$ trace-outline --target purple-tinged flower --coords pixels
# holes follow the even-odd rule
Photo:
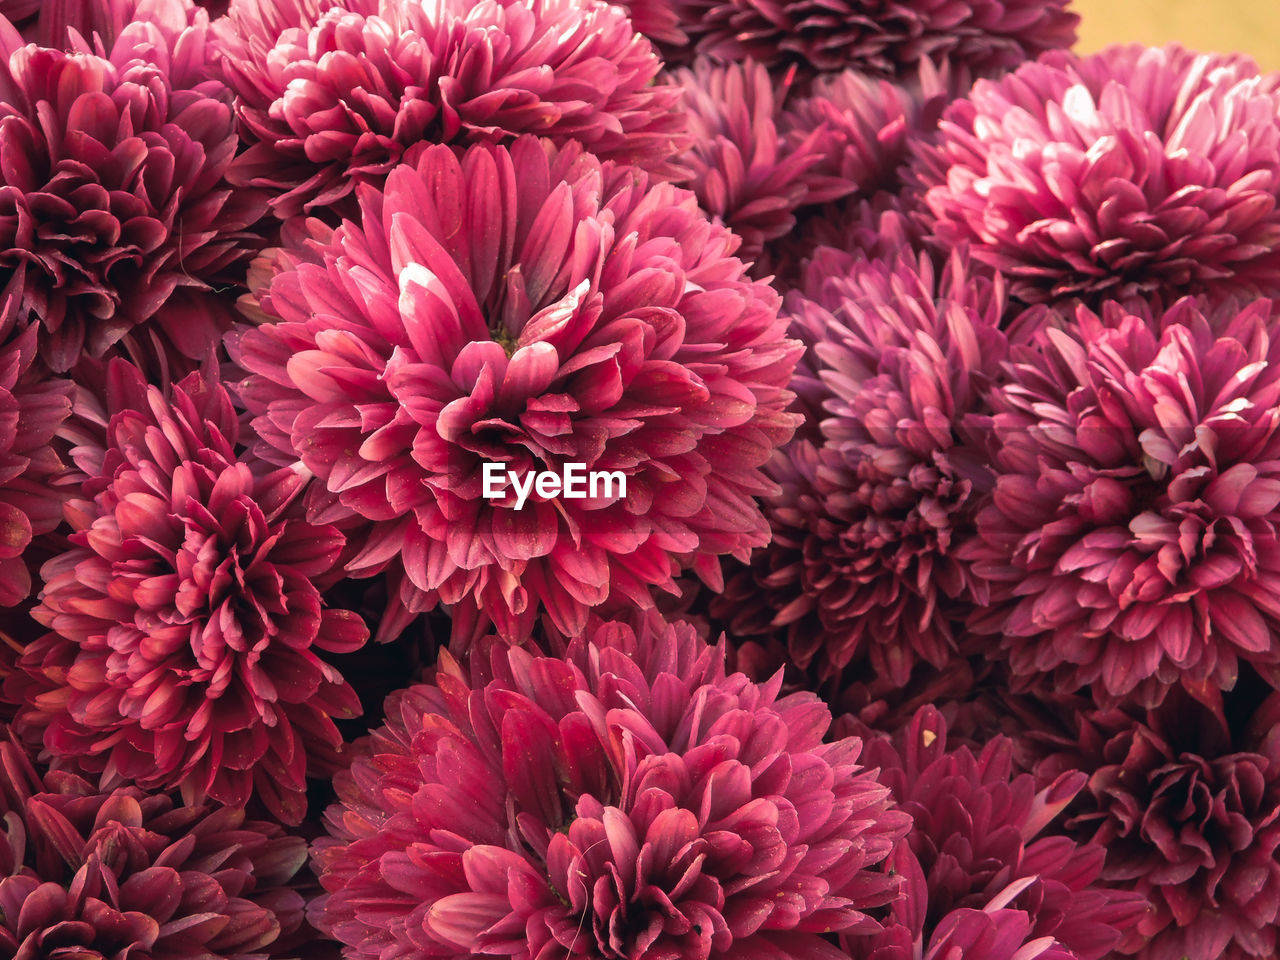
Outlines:
[[[1154,908],[1130,935],[1121,951],[1148,960],[1183,957],[1229,960],[1260,960],[1277,956],[1280,915],[1280,694],[1273,693],[1258,708],[1251,704],[1239,722],[1218,698],[1212,708],[1175,692],[1156,711],[1112,710],[1073,715],[1077,736],[1036,771],[1046,778],[1066,764],[1090,771],[1087,785],[1068,812],[1071,833],[1107,847],[1108,855],[1103,875],[1111,883],[1149,896]]]
[[[57,757],[72,758],[85,770],[101,773],[104,790],[131,781],[149,789],[180,788],[189,804],[211,800],[242,807],[255,794],[281,821],[297,823],[305,808],[306,773],[333,771],[341,741],[332,719],[358,714],[359,703],[341,675],[318,654],[351,651],[368,637],[363,622],[349,611],[324,609],[318,587],[331,580],[343,539],[333,527],[307,524],[289,510],[306,481],[296,473],[237,455],[238,418],[225,389],[195,373],[166,392],[146,386],[136,370],[117,360],[109,370],[106,409],[85,415],[101,426],[96,444],[81,444],[72,453],[84,474],[83,497],[67,503],[71,549],[43,565],[41,602],[32,615],[52,631],[27,646],[19,663],[32,688],[18,726],[43,732],[44,745]]]
[[[854,184],[837,175],[817,175],[814,171],[837,141],[826,142],[827,127],[820,121],[808,129],[788,136],[779,131],[788,86],[783,82],[776,89],[767,69],[759,63],[718,65],[700,58],[691,69],[673,70],[672,79],[682,88],[693,143],[680,162],[694,172],[689,184],[706,212],[722,221],[744,239],[740,254],[747,261],[756,259],[767,241],[784,236],[795,227],[797,208],[834,201],[854,189]]]
[[[835,257],[849,272],[826,274],[822,258],[811,272],[810,297],[792,291],[787,302],[795,332],[809,343],[814,385],[796,387],[812,403],[825,392],[820,440],[800,439],[773,459],[770,469],[782,492],[766,501],[775,541],[755,555],[748,575],[770,617],[768,627],[786,629],[791,657],[802,668],[813,666],[820,681],[834,679],[852,662],[869,657],[873,670],[903,685],[917,659],[942,667],[956,654],[950,619],[967,613],[967,603],[985,600],[984,587],[954,552],[970,532],[979,493],[992,482],[971,433],[982,434],[985,395],[1007,349],[1000,325],[1004,303],[1002,285],[970,270],[959,252],[938,270],[927,255],[861,263]],[[753,588],[738,586],[711,609],[731,619],[731,633],[743,623],[730,606]]]
[[[880,767],[880,777],[913,820],[912,830],[887,863],[906,877],[906,895],[892,904],[888,935],[853,944],[853,956],[870,960],[911,960],[911,943],[928,942],[927,956],[1001,959],[1043,956],[1037,950],[1057,949],[1043,955],[1082,960],[1103,960],[1148,909],[1142,895],[1104,883],[1105,846],[1075,841],[1047,830],[1085,785],[1086,773],[1068,769],[1039,791],[1031,774],[1014,774],[1012,742],[997,736],[975,755],[968,747],[949,748],[947,724],[933,707],[924,707],[896,736],[868,738],[863,757]]]
[[[523,133],[544,136],[562,144],[575,139],[600,158],[636,163],[655,173],[675,172],[669,161],[685,144],[679,89],[653,82],[662,64],[619,7],[596,0],[444,0],[430,4],[408,0],[236,0],[219,28],[225,75],[238,92],[237,109],[252,146],[237,159],[231,175],[236,182],[268,189],[274,211],[284,219],[306,211],[318,215],[347,198],[343,209],[356,209],[349,196],[360,181],[378,184],[400,160],[413,161],[417,144],[507,142]]]
[[[993,394],[996,486],[977,518],[977,537],[960,551],[991,588],[991,606],[970,619],[971,630],[992,635],[1022,687],[1042,682],[1064,693],[1091,686],[1102,703],[1132,696],[1151,706],[1175,683],[1196,691],[1233,685],[1241,658],[1277,678],[1280,573],[1280,341],[1272,341],[1269,302],[1207,318],[1192,301],[1183,301],[1153,320],[1110,309],[1102,319],[1082,308],[1072,322],[1042,330],[1035,348],[1017,352],[1007,383]]]
[[[924,59],[967,67],[982,75],[1005,71],[1047,50],[1070,47],[1075,41],[1078,16],[1066,10],[1066,0],[976,0],[970,3],[941,0],[674,0],[681,24],[698,52],[728,63],[749,57],[771,66],[794,63],[809,71],[836,71],[847,68],[888,77],[910,73]]]
[[[328,894],[315,902],[311,916],[319,928],[347,944],[346,957],[559,957],[806,958],[836,960],[843,955],[823,934],[863,934],[879,929],[865,911],[892,900],[898,883],[874,868],[907,831],[907,818],[892,808],[873,774],[856,765],[861,744],[856,738],[822,743],[831,715],[812,693],[777,698],[779,679],[759,686],[739,674],[725,677],[723,648],[708,647],[687,624],[668,625],[652,614],[635,625],[599,621],[555,658],[496,641],[475,649],[469,675],[445,654],[433,686],[414,686],[390,698],[387,725],[360,744],[350,773],[338,777],[339,801],[327,815],[332,838],[316,842],[313,859]]]
[[[89,958],[168,960],[258,960],[279,954],[276,945],[303,922],[303,899],[289,884],[306,860],[305,840],[285,835],[277,824],[248,820],[241,810],[178,806],[170,796],[128,787],[103,792],[66,770],[39,773],[15,741],[0,726],[0,954],[18,960]]]
[[[222,179],[238,145],[230,92],[219,82],[204,79],[207,53],[207,16],[191,12],[191,26],[175,26],[171,17],[185,19],[192,8],[176,0],[142,0],[137,15],[107,47],[94,48],[78,35],[69,51],[25,45],[10,24],[0,19],[0,222],[0,290],[41,325],[40,356],[56,371],[69,370],[85,352],[98,358],[126,338],[159,339],[186,356],[201,357],[217,339],[227,319],[193,295],[223,278],[256,242],[244,229],[265,211],[252,191],[233,194]]]
[[[938,139],[922,146],[915,166],[930,224],[940,246],[971,242],[974,256],[1007,275],[1012,296],[1030,304],[1079,298],[1095,305],[1103,300],[1189,294],[1271,296],[1280,289],[1280,83],[1275,76],[1262,76],[1248,58],[1195,54],[1179,47],[1154,48],[1116,46],[1087,58],[1053,53],[997,81],[980,81],[945,112]]]
[[[801,345],[786,338],[776,296],[765,283],[746,281],[733,234],[702,215],[692,194],[568,147],[524,137],[511,146],[435,147],[391,173],[384,193],[367,186],[361,193],[363,217],[298,248],[279,251],[256,272],[248,314],[259,326],[245,331],[232,350],[251,375],[239,386],[267,455],[315,474],[308,501],[313,522],[349,525],[362,550],[345,565],[351,576],[373,576],[396,564],[402,602],[410,611],[451,604],[456,639],[489,618],[506,637],[527,636],[542,611],[565,636],[581,632],[588,611],[599,604],[650,607],[653,585],[671,591],[681,565],[704,571],[726,552],[742,558],[769,538],[756,498],[773,490],[761,467],[796,426],[787,388]],[[485,496],[484,463],[524,478],[577,462],[586,473],[616,472],[626,480],[573,499],[535,492],[522,504],[506,483]]]

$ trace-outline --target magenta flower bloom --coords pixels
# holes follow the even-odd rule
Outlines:
[[[1066,0],[979,0],[952,4],[938,0],[722,0],[675,0],[682,26],[699,52],[729,63],[749,57],[772,66],[793,62],[810,71],[837,71],[847,67],[884,76],[908,73],[923,59],[954,62],[984,74],[1006,71],[1046,50],[1069,47],[1075,42],[1078,17],[1066,10]]]
[[[0,287],[41,324],[41,355],[57,372],[69,369],[85,352],[97,358],[126,337],[159,338],[183,354],[201,357],[219,337],[219,317],[189,293],[206,289],[246,255],[254,240],[244,231],[264,210],[251,191],[233,195],[222,179],[238,145],[229,92],[220,83],[205,80],[207,17],[192,12],[192,26],[177,27],[164,18],[174,15],[185,21],[190,7],[172,0],[142,5],[153,16],[129,24],[100,56],[81,39],[70,52],[25,45],[13,27],[0,19],[0,191]]]
[[[795,331],[810,342],[815,384],[796,386],[811,404],[822,397],[821,439],[799,439],[769,467],[783,491],[766,502],[775,542],[753,557],[752,580],[774,628],[786,628],[791,656],[802,669],[813,665],[820,680],[836,678],[849,663],[869,657],[873,670],[902,685],[919,658],[941,668],[956,653],[949,618],[967,613],[966,603],[985,598],[985,588],[954,552],[971,530],[978,493],[991,482],[970,432],[980,437],[987,389],[1007,349],[999,326],[1004,304],[1002,284],[969,272],[966,259],[958,253],[939,271],[927,256],[858,263],[836,256],[816,261],[807,298],[794,291],[787,300]],[[730,602],[712,606],[731,615]],[[843,268],[827,275],[826,266]]]
[[[46,367],[37,359],[37,326],[21,321],[11,302],[8,309],[0,304],[0,608],[14,606],[29,595],[33,583],[24,555],[35,536],[52,532],[60,522],[63,494],[51,483],[64,473],[63,463],[51,445],[56,430],[71,412],[71,383],[49,377]]]
[[[1244,722],[1234,729],[1225,720],[1220,699],[1212,710],[1183,694],[1174,694],[1156,711],[1116,710],[1075,716],[1078,738],[1036,771],[1049,776],[1065,763],[1091,771],[1087,787],[1072,808],[1071,831],[1108,848],[1104,876],[1113,884],[1138,891],[1151,899],[1154,908],[1131,934],[1123,950],[1144,960],[1186,956],[1246,960],[1274,957],[1279,946],[1276,927],[1280,922],[1280,694],[1273,694],[1259,707],[1245,706]]]
[[[398,0],[236,0],[219,28],[225,75],[238,92],[237,110],[253,146],[234,163],[233,180],[269,189],[276,214],[283,218],[308,210],[320,215],[365,180],[378,183],[416,144],[507,141],[525,132],[563,142],[575,139],[601,158],[637,163],[653,171],[672,172],[669,161],[684,146],[678,89],[653,82],[662,64],[619,7],[595,0],[447,0],[433,4]]]
[[[778,125],[784,122],[783,104],[787,91],[784,84],[775,92],[774,82],[763,65],[756,63],[718,65],[700,58],[691,69],[677,69],[671,76],[683,89],[693,143],[680,162],[694,172],[690,184],[704,210],[734,230],[743,240],[740,256],[754,261],[767,241],[786,235],[795,227],[795,209],[834,200],[854,190],[854,184],[839,176],[815,174],[814,168],[825,161],[827,144],[822,138],[828,129],[820,124],[789,136],[781,133]]]
[[[911,960],[910,944],[922,938],[932,946],[928,955],[999,960],[1038,956],[1052,944],[1070,960],[1101,960],[1117,947],[1148,907],[1141,895],[1103,883],[1106,847],[1043,833],[1085,785],[1085,773],[1068,769],[1039,791],[1031,774],[1014,774],[1012,742],[997,736],[976,755],[966,747],[948,749],[947,724],[933,707],[925,707],[895,736],[868,739],[864,758],[880,766],[880,776],[913,819],[913,828],[888,863],[907,878],[906,896],[894,902],[889,935],[854,943],[854,956],[871,960]]]
[[[1090,57],[1051,54],[998,81],[978,81],[969,96],[947,109],[936,142],[922,146],[916,168],[932,228],[940,245],[972,242],[975,256],[1009,276],[1012,295],[1026,302],[1053,302],[1077,297],[1091,303],[1157,294],[1174,298],[1182,294],[1269,296],[1280,290],[1280,85],[1245,58],[1197,55],[1176,46],[1161,48],[1117,46]]]
[[[512,146],[435,147],[389,176],[385,192],[362,192],[362,226],[350,222],[302,247],[279,252],[255,277],[250,316],[261,325],[244,333],[233,350],[252,375],[239,387],[269,456],[303,466],[316,476],[309,502],[313,522],[355,524],[349,536],[363,548],[345,567],[355,577],[402,566],[401,600],[411,611],[452,604],[456,636],[482,613],[505,636],[525,636],[542,610],[563,635],[580,633],[589,609],[602,603],[649,607],[651,585],[671,591],[680,565],[713,566],[719,553],[745,557],[769,535],[754,497],[773,489],[760,468],[795,427],[787,385],[801,346],[787,339],[776,296],[765,284],[746,281],[733,234],[705,220],[691,194],[569,148],[525,137]],[[580,462],[588,472],[618,471],[627,483],[577,500],[535,493],[521,506],[508,484],[498,500],[483,496],[482,464],[496,462],[519,477]]]
[[[908,819],[888,804],[885,789],[856,764],[861,744],[856,738],[823,744],[830,713],[811,693],[777,698],[778,680],[762,686],[723,671],[723,649],[707,647],[688,624],[668,625],[652,614],[633,628],[621,622],[597,623],[556,659],[498,642],[476,649],[470,677],[445,654],[434,686],[414,686],[390,698],[387,725],[360,746],[350,773],[337,778],[340,800],[327,815],[332,838],[315,843],[315,863],[328,893],[313,904],[312,922],[347,945],[347,958],[532,957],[841,958],[823,933],[867,933],[879,927],[864,911],[891,900],[898,884],[873,869],[907,831]]]
[[[1044,681],[1063,692],[1090,686],[1102,702],[1132,696],[1154,705],[1174,683],[1195,690],[1233,685],[1241,658],[1276,676],[1280,650],[1274,638],[1280,612],[1274,600],[1280,587],[1280,443],[1275,411],[1280,398],[1280,341],[1272,341],[1267,301],[1209,320],[1188,300],[1152,321],[1112,309],[1105,322],[1084,309],[1066,329],[1050,328],[1010,367],[1011,382],[992,395],[998,477],[992,500],[977,516],[978,537],[961,551],[991,586],[991,607],[971,620],[972,630],[994,635],[1021,685]]]
[[[277,824],[248,820],[242,810],[178,807],[170,797],[129,787],[102,792],[65,770],[40,774],[13,740],[0,728],[0,875],[0,953],[21,960],[40,958],[202,958],[206,960],[256,960],[278,954],[275,945],[303,923],[303,899],[289,884],[306,860],[306,841],[285,835]]]
[[[305,481],[294,472],[237,458],[237,416],[225,389],[194,374],[166,393],[144,384],[134,368],[115,360],[96,445],[82,444],[74,453],[84,473],[83,498],[67,504],[72,548],[43,566],[41,602],[32,615],[52,631],[26,647],[20,663],[33,688],[18,724],[43,731],[44,745],[54,753],[102,775],[104,789],[129,781],[150,789],[180,788],[189,804],[206,799],[241,807],[255,794],[284,822],[297,823],[305,810],[305,774],[332,771],[341,739],[331,718],[357,715],[360,704],[337,671],[317,654],[351,651],[368,637],[362,620],[347,611],[323,609],[320,593],[344,543],[335,528],[304,523],[288,509]]]

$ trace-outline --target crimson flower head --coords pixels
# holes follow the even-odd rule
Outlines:
[[[929,220],[939,244],[972,243],[975,257],[996,267],[1010,278],[1012,296],[1027,302],[1058,302],[1076,297],[1095,305],[1104,300],[1192,294],[1273,296],[1280,290],[1280,84],[1246,58],[1198,55],[1174,45],[1161,49],[1129,44],[1081,58],[1054,52],[1002,79],[978,81],[969,96],[954,103],[945,113],[938,138],[922,146],[915,166]]]
[[[971,960],[1021,960],[1025,957],[1104,960],[1133,928],[1148,906],[1141,895],[1104,882],[1105,846],[1074,841],[1047,829],[1085,785],[1086,774],[1069,768],[1040,790],[1031,774],[1014,774],[1012,740],[998,735],[975,754],[967,747],[949,748],[947,724],[933,707],[923,707],[894,737],[878,736],[868,739],[863,758],[880,767],[880,777],[913,820],[912,830],[891,857],[888,864],[907,878],[906,895],[892,904],[890,928],[885,936],[854,942],[854,956],[871,960],[911,960],[913,942],[931,945],[925,956]]]
[[[1021,685],[1044,682],[1065,693],[1089,686],[1103,703],[1133,697],[1152,705],[1175,683],[1194,691],[1233,686],[1242,658],[1275,677],[1280,651],[1275,639],[1279,613],[1273,599],[1280,588],[1280,344],[1274,337],[1269,303],[1207,314],[1187,300],[1152,319],[1112,307],[1101,318],[1082,308],[1071,323],[1040,332],[1037,347],[1017,354],[1006,384],[993,394],[996,483],[992,497],[977,516],[977,537],[961,551],[991,587],[991,604],[969,622],[975,632],[994,635]]]
[[[1228,694],[1226,712],[1220,697],[1210,708],[1177,691],[1155,710],[1117,709],[1075,715],[1076,738],[1036,770],[1047,778],[1065,763],[1091,771],[1087,786],[1070,809],[1069,831],[1107,847],[1106,880],[1150,898],[1153,908],[1130,935],[1122,951],[1144,960],[1178,957],[1260,960],[1277,956],[1280,915],[1280,694],[1274,693],[1236,718],[1238,693]]]
[[[861,741],[822,742],[831,714],[812,693],[778,697],[780,678],[759,686],[740,674],[725,677],[723,647],[708,647],[688,624],[669,625],[653,614],[634,623],[596,622],[558,658],[497,642],[475,648],[469,674],[444,654],[433,686],[414,686],[389,698],[386,724],[360,746],[351,770],[338,778],[339,801],[327,815],[330,838],[317,841],[313,856],[327,894],[313,904],[313,922],[346,945],[347,958],[508,957],[761,958],[836,960],[844,955],[822,935],[868,933],[879,927],[864,911],[892,900],[898,883],[873,868],[906,832],[908,819],[889,805],[885,788],[857,764]]]
[[[13,297],[41,326],[41,357],[58,372],[68,370],[85,352],[98,358],[124,338],[157,338],[186,356],[201,357],[220,335],[220,316],[193,295],[221,278],[254,244],[244,230],[264,210],[251,191],[233,195],[222,178],[238,146],[230,93],[221,83],[205,79],[208,16],[177,0],[142,0],[132,21],[106,46],[92,47],[77,34],[70,50],[26,46],[10,24],[0,19],[0,196],[0,302]]]
[[[413,146],[425,143],[508,142],[523,132],[548,137],[560,144],[574,139],[601,158],[637,163],[654,171],[671,172],[670,159],[684,144],[679,89],[653,82],[661,66],[648,41],[637,33],[622,8],[596,0],[309,0],[236,0],[219,26],[225,76],[238,92],[237,109],[252,146],[234,163],[234,181],[268,189],[276,213],[283,218],[307,211],[320,215],[364,181],[379,183]]]
[[[179,806],[171,797],[125,786],[104,792],[66,771],[39,772],[10,736],[0,727],[0,847],[0,954],[20,960],[47,958],[112,958],[257,960],[278,954],[278,942],[302,925],[304,900],[289,884],[306,860],[305,840],[287,836],[277,824],[248,820],[242,810]]]
[[[791,657],[800,667],[814,666],[820,679],[834,679],[849,663],[869,658],[875,672],[902,686],[919,659],[941,668],[956,652],[949,619],[986,594],[955,550],[970,532],[979,494],[991,481],[965,431],[984,432],[985,395],[1008,348],[999,325],[1004,306],[1003,287],[980,272],[970,274],[967,259],[959,252],[939,269],[928,256],[857,262],[831,251],[814,259],[807,297],[793,290],[786,303],[796,332],[810,344],[810,372],[796,387],[809,404],[821,406],[821,437],[799,439],[771,462],[770,472],[782,489],[766,506],[776,539],[753,557],[750,586],[735,586],[718,606],[740,627],[747,610],[764,605],[771,617],[769,627],[786,629]],[[754,592],[760,600],[736,609],[738,596]]]
[[[807,71],[836,71],[847,68],[887,77],[908,73],[926,58],[938,64],[949,61],[982,74],[999,73],[1047,50],[1070,47],[1075,41],[1078,16],[1066,10],[1066,0],[977,0],[973,2],[944,2],[940,0],[667,0],[678,11],[679,23],[698,52],[724,62],[738,62],[748,57],[772,66],[794,63]]]
[[[801,345],[786,338],[776,296],[765,283],[747,281],[732,233],[707,221],[692,195],[626,166],[603,163],[579,149],[524,137],[512,146],[434,147],[391,173],[384,191],[362,190],[362,217],[299,247],[278,251],[254,273],[247,312],[259,325],[242,333],[232,350],[251,375],[239,386],[267,455],[315,474],[308,501],[313,522],[343,524],[364,547],[345,567],[352,576],[372,576],[396,562],[404,605],[419,611],[441,601],[452,606],[456,626],[481,614],[508,637],[526,635],[542,611],[565,636],[580,633],[589,609],[602,603],[648,607],[652,585],[672,591],[681,565],[705,571],[721,553],[745,557],[769,537],[755,497],[773,489],[760,468],[796,425],[787,388]],[[497,498],[484,495],[486,462],[522,479],[576,462],[588,473],[618,472],[626,481],[575,499],[534,493],[522,505],[508,484]]]
[[[344,541],[334,528],[305,523],[289,510],[305,480],[296,473],[237,456],[238,420],[226,390],[195,373],[167,392],[146,385],[133,367],[115,360],[109,371],[106,409],[85,414],[101,426],[73,452],[84,476],[83,497],[67,504],[71,548],[42,567],[43,590],[33,616],[52,631],[27,646],[19,663],[32,688],[18,724],[42,732],[46,748],[100,775],[105,789],[129,780],[149,789],[180,788],[189,804],[214,801],[240,807],[254,794],[281,820],[297,823],[305,808],[305,774],[334,764],[341,739],[331,718],[358,714],[360,704],[339,673],[318,654],[352,651],[368,636],[362,620],[347,611],[324,609],[317,584],[325,584]]]

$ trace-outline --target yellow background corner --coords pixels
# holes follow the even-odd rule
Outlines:
[[[1255,58],[1264,70],[1280,70],[1280,0],[1074,0],[1070,7],[1081,17],[1077,50],[1086,53],[1098,50],[1110,43],[1136,41],[1156,45],[1177,41],[1200,52],[1245,53]]]

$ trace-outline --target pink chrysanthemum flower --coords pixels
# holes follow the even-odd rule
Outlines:
[[[958,252],[939,271],[927,256],[857,263],[846,257],[819,258],[811,272],[810,297],[793,292],[787,300],[794,331],[811,344],[811,363],[824,398],[820,440],[799,439],[774,459],[769,470],[783,491],[766,502],[775,542],[755,556],[749,576],[772,617],[769,627],[787,629],[791,656],[802,667],[813,665],[820,680],[835,679],[853,660],[869,657],[873,670],[903,685],[918,658],[941,668],[956,653],[949,618],[968,611],[962,604],[985,599],[984,588],[954,551],[970,532],[978,493],[991,483],[975,441],[964,438],[984,426],[985,395],[1007,349],[1000,324],[1005,299],[1000,283],[969,272],[967,260]],[[736,588],[714,606],[741,628],[744,610],[732,610],[733,597],[753,590]],[[812,403],[821,393],[797,387]]]
[[[222,179],[238,145],[230,92],[219,82],[204,80],[208,19],[177,0],[139,3],[137,16],[104,51],[77,37],[72,51],[26,46],[10,24],[0,19],[0,193],[0,299],[12,297],[42,325],[41,356],[57,371],[67,371],[84,353],[99,357],[124,337],[160,338],[187,356],[202,356],[220,335],[218,316],[191,294],[222,278],[254,242],[243,230],[264,211],[251,191],[233,195]],[[171,18],[185,19],[190,11],[193,24],[177,28]]]
[[[779,131],[787,89],[785,82],[775,91],[774,80],[763,65],[756,63],[719,65],[700,58],[691,69],[674,70],[672,78],[683,90],[693,144],[680,161],[694,173],[689,183],[704,210],[721,220],[743,238],[740,256],[754,261],[767,241],[786,235],[795,227],[797,207],[830,202],[852,191],[855,185],[839,175],[816,175],[814,168],[825,161],[827,127],[820,121],[806,130],[788,136]]]
[[[809,84],[805,95],[788,104],[780,125],[791,138],[818,132],[818,145],[822,160],[811,173],[846,183],[856,198],[870,198],[879,190],[896,192],[901,186],[899,170],[909,157],[909,147],[915,138],[933,130],[946,104],[969,89],[970,81],[967,71],[948,67],[940,71],[928,61],[922,62],[910,77],[894,82],[849,69],[819,77]]]
[[[954,3],[941,0],[674,0],[682,26],[699,52],[729,63],[749,57],[769,65],[797,63],[807,70],[834,71],[849,68],[884,76],[908,73],[923,59],[959,64],[984,74],[1005,71],[1047,50],[1070,47],[1075,41],[1078,17],[1066,10],[1066,0],[980,0]]]
[[[394,561],[403,574],[402,601],[411,609],[452,604],[456,631],[480,612],[507,637],[526,635],[543,609],[560,633],[577,634],[595,605],[652,606],[651,585],[671,591],[682,562],[707,571],[724,552],[745,559],[769,534],[754,497],[773,490],[760,468],[795,427],[787,385],[801,346],[787,339],[776,296],[764,283],[746,281],[732,233],[708,222],[691,194],[666,184],[653,185],[635,168],[601,163],[575,146],[558,151],[546,141],[523,138],[512,146],[435,147],[391,174],[384,192],[362,191],[363,225],[348,223],[301,248],[278,252],[257,277],[249,315],[261,325],[244,333],[233,351],[252,375],[239,388],[272,457],[301,463],[317,477],[308,502],[315,522],[365,523],[361,553],[346,566],[352,576],[374,575]],[[587,472],[618,471],[627,481],[579,500],[532,494],[520,509],[509,484],[497,500],[483,496],[482,464],[495,462],[519,477],[580,462]]]
[[[60,523],[63,494],[49,484],[64,472],[63,463],[51,445],[56,429],[71,412],[71,383],[51,378],[37,355],[37,325],[19,321],[15,303],[0,303],[0,608],[14,606],[31,592],[32,580],[24,555],[35,536],[51,532]]]
[[[1280,573],[1280,341],[1272,339],[1267,301],[1209,320],[1188,300],[1153,320],[1108,310],[1106,322],[1084,309],[1066,329],[1050,328],[1010,368],[1010,383],[992,395],[997,482],[990,502],[977,516],[978,537],[961,551],[991,586],[992,606],[971,620],[973,630],[995,636],[1022,685],[1046,679],[1061,692],[1090,686],[1101,701],[1134,696],[1151,705],[1178,682],[1193,690],[1233,685],[1241,657],[1277,677]]]
[[[415,144],[507,141],[525,132],[563,142],[575,139],[601,158],[637,163],[653,171],[672,172],[669,161],[684,143],[679,89],[653,82],[662,64],[619,7],[596,0],[445,0],[429,4],[410,0],[236,0],[220,32],[227,79],[238,91],[238,111],[253,145],[234,164],[233,179],[269,189],[276,214],[284,218],[308,211],[321,215],[365,180],[379,183]]]
[[[189,803],[211,799],[240,807],[254,794],[281,820],[297,823],[305,808],[305,774],[331,771],[342,740],[331,718],[354,716],[360,705],[340,674],[317,654],[354,650],[368,636],[362,620],[347,611],[324,609],[317,584],[329,577],[344,541],[334,528],[305,523],[288,512],[305,480],[292,470],[271,468],[236,456],[237,416],[225,389],[194,374],[166,393],[144,384],[135,369],[117,360],[110,368],[104,439],[73,451],[85,476],[82,499],[69,502],[65,512],[73,529],[71,550],[43,565],[41,602],[32,615],[52,631],[26,648],[20,662],[33,688],[18,723],[42,732],[47,749],[101,775],[105,789],[130,780],[150,789],[181,788]]]
[[[1173,693],[1157,711],[1115,710],[1074,716],[1078,738],[1036,770],[1046,778],[1066,763],[1090,771],[1088,785],[1071,809],[1070,830],[1108,848],[1105,878],[1149,897],[1154,907],[1119,951],[1149,960],[1183,957],[1223,960],[1260,960],[1277,956],[1280,919],[1280,694],[1272,694],[1259,708],[1249,703],[1242,721],[1229,723],[1220,700],[1212,710],[1184,695]]]
[[[1009,276],[1012,295],[1026,302],[1052,302],[1077,297],[1089,302],[1151,295],[1211,294],[1274,295],[1280,288],[1280,83],[1245,58],[1195,54],[1176,46],[1162,48],[1117,46],[1090,57],[1051,54],[998,81],[982,81],[946,111],[937,140],[922,147],[916,168],[932,228],[940,245],[971,242],[976,256]]]
[[[132,786],[103,793],[75,775],[57,771],[40,774],[13,740],[0,729],[0,955],[21,960],[87,958],[258,960],[278,954],[277,943],[303,922],[303,898],[288,886],[306,860],[306,841],[285,835],[277,824],[247,820],[242,810],[179,807],[166,794],[150,795]]]
[[[314,905],[313,921],[346,944],[348,958],[507,957],[754,958],[837,960],[843,955],[823,934],[872,932],[879,927],[864,911],[892,900],[898,883],[871,867],[882,861],[909,826],[871,774],[856,765],[861,741],[821,742],[831,715],[811,693],[777,699],[779,680],[761,686],[723,671],[723,648],[709,648],[687,623],[671,626],[652,615],[633,628],[620,622],[599,623],[569,645],[564,658],[552,658],[497,642],[476,650],[470,677],[445,655],[434,686],[417,686],[392,696],[386,725],[365,742],[350,772],[338,778],[340,801],[327,814],[332,839],[317,842],[314,859],[328,894]]]
[[[880,767],[880,776],[913,819],[912,831],[889,859],[889,865],[907,878],[906,895],[891,905],[890,931],[883,937],[853,943],[853,956],[870,960],[912,960],[912,943],[930,943],[929,956],[998,959],[1040,956],[1053,943],[1071,960],[1103,960],[1148,909],[1145,899],[1135,892],[1109,887],[1103,880],[1106,848],[1044,832],[1084,786],[1087,774],[1069,769],[1039,791],[1031,774],[1014,774],[1012,742],[1003,736],[993,739],[976,755],[966,747],[949,749],[947,724],[933,707],[925,707],[896,736],[867,739],[864,758]]]

